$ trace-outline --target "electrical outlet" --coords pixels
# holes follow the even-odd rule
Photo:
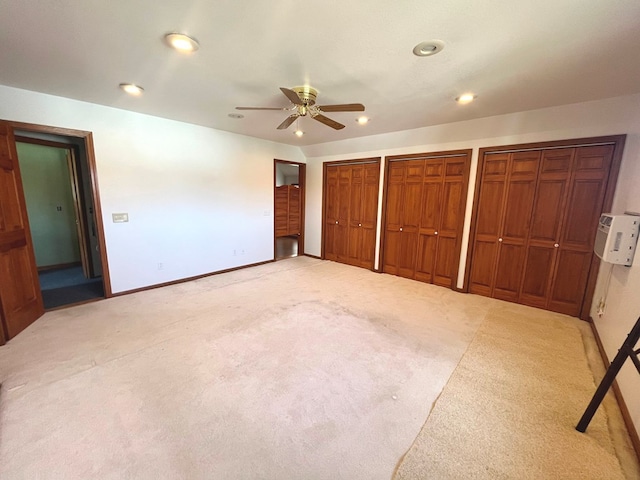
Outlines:
[[[245,254],[245,250],[243,248],[241,251],[241,255],[244,255]]]
[[[159,262],[157,265],[157,269],[159,270],[163,270],[164,265],[162,264],[164,263]]]
[[[233,251],[233,255],[236,256],[237,256],[237,251],[235,248]]]

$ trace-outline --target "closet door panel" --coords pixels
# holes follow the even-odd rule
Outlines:
[[[415,279],[421,281],[429,283],[433,283],[436,251],[438,241],[437,236],[422,234],[419,237],[419,241]]]
[[[389,174],[387,191],[385,223],[385,238],[383,256],[383,271],[392,274],[397,274],[398,268],[398,259],[400,252],[400,229],[402,226],[402,208],[403,188],[405,169],[404,162],[390,162],[388,173]]]
[[[529,234],[528,256],[526,260],[520,296],[520,302],[528,305],[547,308],[556,262],[560,238],[560,231],[565,214],[570,185],[571,174],[575,159],[575,148],[542,151],[540,172],[536,188],[536,194],[531,221],[531,230]]]
[[[289,201],[288,222],[288,235],[299,235],[301,231],[301,202],[300,189],[296,186],[288,186]]]
[[[550,300],[548,304],[548,309],[558,312],[573,316],[578,316],[582,305],[592,257],[592,252],[586,252],[567,250],[561,250],[558,255],[556,271]]]
[[[337,223],[335,229],[335,241],[336,253],[339,260],[344,261],[348,256],[349,228],[350,182],[351,184],[351,169],[347,166],[338,166],[338,208]]]
[[[554,248],[531,246],[528,250],[525,269],[526,274],[523,280],[520,297],[520,302],[527,305],[538,307],[545,307],[547,302],[548,290],[552,268],[554,264],[555,254]]]
[[[457,238],[443,235],[438,235],[436,262],[434,266],[433,283],[437,285],[449,287],[455,287],[452,283],[458,268],[457,247]]]
[[[509,173],[506,185],[506,196],[501,234],[498,240],[498,247],[496,273],[493,296],[504,300],[517,301],[523,273],[532,208],[534,200],[540,156],[540,152],[517,152],[512,154],[509,166]]]
[[[442,161],[437,165],[430,165],[428,161],[425,173],[425,180],[422,187],[422,197],[419,243],[415,276],[416,280],[433,283],[434,268],[437,249],[437,233],[441,215],[442,189]],[[432,176],[427,176],[430,172]]]
[[[405,182],[403,187],[402,206],[402,221],[400,237],[400,252],[398,258],[398,265],[397,274],[407,278],[414,278],[417,259],[420,219],[422,210],[421,206],[422,198],[422,187],[424,168],[424,161],[408,161],[406,167],[406,173]]]
[[[289,200],[288,187],[286,185],[282,186],[276,187],[275,192],[275,210],[274,214],[275,218],[275,229],[276,237],[285,236],[289,234],[288,224],[289,216],[288,212],[289,206]]]
[[[363,207],[362,203],[363,187],[363,169],[362,165],[354,165],[343,168],[350,168],[349,210],[348,233],[348,248],[347,263],[354,265],[359,265],[360,261],[360,255],[362,247],[361,242],[360,227]]]
[[[493,284],[495,268],[496,254],[496,246],[494,241],[483,241],[477,238],[474,244],[474,256],[471,268],[471,276],[472,282],[470,285],[470,293],[473,293],[487,296],[491,296],[493,288]]]
[[[571,188],[559,245],[558,258],[549,300],[549,309],[575,316],[580,315],[593,254],[593,246],[598,220],[601,213],[613,151],[611,144],[603,146],[583,147],[577,149]]]
[[[329,167],[326,169],[325,204],[325,224],[324,241],[325,257],[326,259],[335,261],[337,258],[335,246],[335,236],[336,222],[338,218],[338,167]]]
[[[476,233],[473,248],[473,256],[470,275],[470,292],[490,296],[492,295],[497,262],[498,242],[502,220],[509,154],[491,154],[485,156],[482,171],[482,180],[478,199],[476,225]]]
[[[360,219],[360,232],[361,250],[360,254],[361,266],[372,269],[374,268],[376,239],[376,233],[378,209],[379,185],[380,163],[366,164],[363,168],[364,179],[362,193],[362,209]]]

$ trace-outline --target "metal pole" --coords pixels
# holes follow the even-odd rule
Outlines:
[[[584,433],[615,378],[618,373],[627,359],[632,356],[634,357],[634,363],[637,368],[637,353],[633,349],[640,339],[640,318],[639,318],[611,364],[584,413],[575,429]]]

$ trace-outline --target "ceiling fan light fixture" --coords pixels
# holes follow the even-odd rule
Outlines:
[[[297,137],[301,137],[305,134],[304,133],[302,130],[298,129],[297,128],[294,132],[294,136],[295,134]]]
[[[196,51],[199,49],[199,45],[198,41],[194,38],[184,34],[172,32],[165,35],[164,37],[166,42],[169,46],[182,53],[191,53]]]
[[[431,40],[422,42],[416,45],[413,50],[414,55],[422,57],[431,56],[436,54],[440,52],[444,47],[444,43],[440,40]]]
[[[140,86],[134,84],[128,83],[122,83],[118,85],[121,89],[130,95],[135,96],[141,96],[145,89]]]
[[[357,118],[356,121],[358,124],[363,125],[367,124],[370,120],[368,117],[364,116],[361,116]]]
[[[465,93],[455,98],[457,103],[462,104],[466,104],[470,103],[475,100],[478,96],[472,93]]]

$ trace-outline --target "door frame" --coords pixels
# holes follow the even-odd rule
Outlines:
[[[298,238],[298,256],[305,255],[304,251],[305,237],[305,208],[306,186],[306,163],[278,159],[274,159],[273,168],[273,180],[272,178],[273,193],[273,260],[276,261],[276,252],[277,246],[276,227],[275,223],[276,219],[275,213],[276,197],[276,191],[277,165],[281,164],[298,165],[298,182],[300,190],[300,195],[301,199],[300,206],[300,234]]]
[[[614,149],[602,207],[603,212],[610,211],[613,203],[626,138],[626,134],[606,136],[519,144],[504,145],[479,148],[475,186],[465,267],[464,282],[462,291],[469,293],[471,265],[473,254],[473,245],[475,240],[479,198],[485,154],[490,153],[530,150],[562,148],[584,146],[589,146],[601,144],[612,144]],[[588,321],[600,265],[598,257],[592,252],[592,258],[585,293],[580,311],[579,318]]]
[[[91,189],[90,193],[93,201],[95,222],[96,224],[96,234],[100,251],[100,259],[102,267],[102,279],[104,290],[105,298],[109,298],[113,296],[110,279],[107,255],[102,212],[96,166],[93,136],[92,132],[59,127],[27,123],[8,120],[3,120],[7,122],[15,135],[16,130],[20,131],[69,137],[81,140],[84,144],[89,177]]]

